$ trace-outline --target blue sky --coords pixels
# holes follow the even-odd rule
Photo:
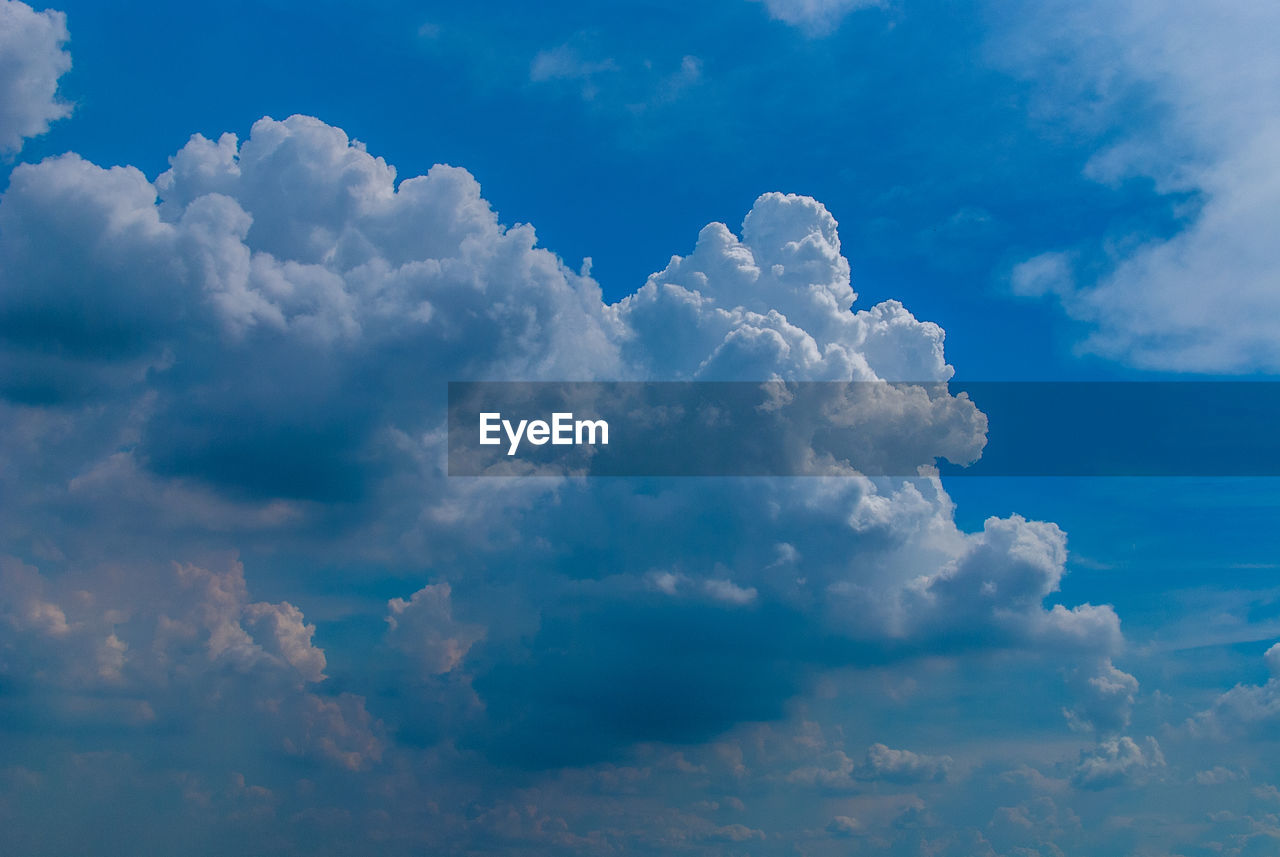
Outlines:
[[[973,478],[469,480],[444,475],[443,390],[448,380],[1038,380],[1273,379],[1280,366],[1277,143],[1280,66],[1268,36],[1280,21],[1264,3],[1050,3],[1014,11],[996,4],[772,0],[587,4],[229,3],[207,6],[0,3],[0,497],[0,827],[13,853],[518,854],[1263,856],[1277,849],[1280,632],[1273,479]]]

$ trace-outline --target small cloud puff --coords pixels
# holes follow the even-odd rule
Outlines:
[[[855,10],[882,5],[881,0],[763,0],[770,17],[801,29],[810,36],[819,36],[828,34],[836,28],[846,15]]]
[[[426,585],[407,600],[395,598],[389,601],[386,621],[388,625],[387,639],[392,646],[409,655],[430,675],[442,675],[457,668],[473,644],[484,637],[484,631],[480,627],[456,621],[452,616],[451,589],[448,583]]]
[[[1140,780],[1155,770],[1165,766],[1165,761],[1156,739],[1149,736],[1141,746],[1130,737],[1121,736],[1100,743],[1094,750],[1083,752],[1071,780],[1072,784],[1081,789],[1098,790]]]
[[[859,773],[860,778],[882,780],[901,783],[934,782],[945,780],[953,763],[949,756],[928,756],[905,750],[892,749],[883,744],[877,743],[868,748],[866,760]]]

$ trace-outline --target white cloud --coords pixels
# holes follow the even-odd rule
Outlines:
[[[1039,255],[1018,264],[1011,273],[1011,286],[1015,294],[1028,297],[1042,297],[1052,294],[1064,299],[1073,296],[1075,286],[1069,254],[1058,252],[1047,252]]]
[[[19,0],[0,0],[0,154],[21,150],[24,140],[44,133],[52,122],[70,115],[71,105],[58,98],[58,79],[71,68],[71,56],[63,47],[68,39],[65,13],[51,10],[39,12]]]
[[[722,579],[711,579],[704,582],[704,589],[713,599],[733,605],[741,606],[749,604],[755,600],[758,594],[755,588],[742,588],[730,580]]]
[[[859,774],[863,778],[884,780],[904,783],[938,781],[945,779],[954,761],[948,756],[931,756],[918,754],[908,750],[892,749],[883,744],[877,743],[868,748],[866,761]]]
[[[530,69],[530,80],[534,82],[543,82],[555,80],[564,80],[589,79],[598,74],[617,70],[619,66],[611,59],[592,61],[584,60],[572,46],[566,44],[550,49],[541,51],[535,56]]]
[[[1113,736],[1127,727],[1139,686],[1135,677],[1115,667],[1107,657],[1098,662],[1077,670],[1072,679],[1075,690],[1076,704],[1064,712],[1072,727],[1082,731],[1095,731],[1103,735]]]
[[[1280,371],[1280,258],[1273,226],[1280,214],[1280,62],[1270,37],[1280,26],[1280,10],[1275,5],[1238,0],[1214,4],[1126,2],[1053,4],[1003,38],[1001,49],[1019,70],[1046,85],[1046,107],[1075,118],[1076,127],[1107,141],[1090,162],[1086,173],[1100,182],[1117,183],[1135,177],[1150,177],[1162,192],[1193,193],[1196,203],[1183,211],[1172,236],[1111,234],[1102,274],[1072,289],[1072,273],[1060,252],[1038,256],[1016,269],[1013,286],[1022,293],[1057,293],[1068,312],[1096,328],[1084,344],[1086,349],[1145,368],[1200,372]],[[1048,30],[1058,35],[1053,40],[1039,37]]]
[[[891,748],[882,743],[874,743],[867,748],[863,761],[859,762],[846,753],[839,741],[833,742],[826,738],[817,724],[806,724],[807,728],[800,736],[792,737],[795,748],[817,756],[817,764],[809,764],[794,769],[786,775],[785,781],[840,792],[856,792],[862,789],[859,784],[873,781],[901,785],[911,785],[942,782],[947,779],[955,761],[950,756],[921,754],[908,750]]]
[[[833,817],[826,827],[827,832],[835,836],[851,836],[857,834],[861,829],[861,825],[856,818],[843,815]]]
[[[1153,770],[1165,767],[1165,760],[1158,744],[1154,738],[1148,737],[1142,746],[1128,736],[1120,736],[1100,743],[1094,750],[1083,753],[1072,778],[1072,784],[1082,789],[1095,790],[1116,786],[1150,774]]]
[[[1277,735],[1280,731],[1280,642],[1265,651],[1264,659],[1272,676],[1261,685],[1239,684],[1219,696],[1208,709],[1200,712],[1186,723],[1192,735],[1224,740]]]
[[[306,502],[353,501],[377,489],[380,470],[405,470],[405,486],[428,505],[392,543],[432,543],[474,527],[487,534],[494,501],[521,504],[547,487],[497,492],[439,481],[437,414],[423,385],[453,377],[947,380],[943,330],[890,301],[858,311],[834,217],[813,198],[772,193],[761,196],[743,222],[741,238],[719,222],[703,229],[690,256],[676,257],[632,296],[607,307],[596,284],[535,245],[531,227],[503,228],[469,173],[445,165],[396,184],[394,169],[336,128],[299,116],[256,122],[249,140],[192,138],[153,185],[134,168],[101,169],[73,155],[18,167],[4,201],[0,283],[0,338],[29,387],[18,396],[75,403],[106,396],[119,408],[95,411],[94,441],[58,460],[83,500],[110,516],[114,506],[87,488],[110,473],[110,493],[170,516],[166,501],[185,497],[158,484],[197,486],[259,505],[239,519],[208,504],[221,526],[305,526]],[[1109,655],[1120,636],[1108,607],[1042,608],[1063,572],[1064,537],[1056,527],[1015,518],[989,521],[981,535],[959,534],[938,481],[848,480],[792,486],[764,483],[733,493],[725,508],[787,508],[755,555],[699,570],[683,568],[667,588],[686,578],[713,599],[741,604],[792,598],[772,567],[780,540],[811,561],[804,585],[819,594],[827,630],[891,648],[944,647],[952,634],[998,646],[1052,647]],[[969,410],[921,409],[890,387],[863,415],[879,442],[913,441],[954,459],[977,454],[985,427]],[[448,672],[477,637],[457,634],[428,588],[407,602],[393,601],[393,639],[409,639],[416,615],[440,637],[417,640],[429,672]],[[280,634],[274,655],[318,676],[320,661],[307,661],[298,622],[282,613],[257,617]],[[843,516],[853,552],[864,539],[881,545],[877,560],[853,567],[814,523]],[[659,569],[689,559],[648,541],[634,551]],[[600,509],[564,509],[587,526]],[[229,653],[242,648],[233,627],[222,644]],[[662,525],[672,534],[693,527],[695,520]],[[40,342],[27,339],[32,319],[39,319]]]
[[[1200,771],[1196,773],[1193,779],[1198,785],[1220,785],[1236,781],[1245,778],[1239,771],[1234,770],[1218,765],[1210,769]]]
[[[834,30],[845,16],[855,10],[883,5],[881,0],[762,0],[768,10],[770,17],[801,29],[812,36],[824,35]]]
[[[154,183],[135,168],[103,169],[73,155],[17,167],[0,208],[0,355],[16,380],[0,407],[0,488],[7,501],[0,532],[14,553],[54,557],[50,571],[12,565],[0,609],[6,671],[43,676],[33,691],[48,708],[119,723],[205,723],[229,761],[280,750],[343,772],[399,772],[369,794],[405,794],[417,813],[429,794],[469,820],[459,779],[506,766],[579,770],[676,742],[734,783],[752,774],[722,736],[746,723],[776,721],[825,674],[1010,653],[1041,666],[1077,718],[1104,732],[1127,718],[1137,682],[1111,665],[1123,642],[1111,607],[1049,605],[1065,572],[1066,536],[1057,526],[1012,515],[964,533],[940,479],[673,480],[641,487],[628,480],[457,480],[444,477],[441,389],[449,378],[948,380],[944,332],[893,301],[859,309],[834,218],[816,199],[773,192],[759,197],[738,231],[716,222],[627,299],[607,306],[596,283],[538,245],[531,226],[504,227],[469,173],[447,165],[398,182],[393,168],[333,126],[302,116],[256,123],[248,139],[193,137]],[[866,404],[880,443],[912,441],[923,450],[978,453],[986,427],[969,407],[933,407],[893,390]],[[815,787],[858,792],[873,778],[940,787],[949,760],[876,745],[860,763],[835,744],[819,765],[772,761]],[[199,558],[240,547],[254,575],[323,566],[339,649],[316,643],[329,631],[305,598],[254,602],[239,564]],[[485,822],[544,843],[598,842],[547,819],[501,809],[534,796],[496,795]],[[756,825],[670,813],[672,843],[758,837]],[[375,574],[401,581],[430,567],[440,578],[405,598],[346,599],[346,584]],[[883,808],[887,826],[905,807]],[[455,817],[442,830],[473,829]]]

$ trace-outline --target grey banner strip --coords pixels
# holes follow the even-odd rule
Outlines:
[[[1035,476],[1280,476],[1280,382],[955,382],[946,383],[824,382],[453,382],[449,384],[448,465],[451,476],[804,476],[821,475],[914,476],[936,467],[943,475]]]

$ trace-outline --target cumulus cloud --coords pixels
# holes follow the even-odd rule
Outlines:
[[[275,604],[260,602],[246,605],[242,622],[248,631],[260,644],[266,653],[277,658],[293,667],[307,681],[317,682],[325,678],[324,671],[326,663],[324,652],[311,644],[316,627],[304,623],[303,615],[298,608],[286,602]]]
[[[1193,716],[1187,724],[1192,734],[1219,739],[1271,736],[1276,734],[1280,725],[1280,643],[1276,643],[1264,653],[1264,659],[1271,675],[1265,683],[1258,685],[1240,683],[1216,698],[1209,708]]]
[[[860,773],[863,777],[904,783],[938,781],[945,779],[952,764],[952,759],[947,756],[931,756],[918,754],[908,750],[899,750],[877,743],[868,748],[866,761]]]
[[[667,765],[682,776],[747,777],[742,747],[718,739],[749,723],[779,721],[828,674],[1004,653],[1045,667],[1077,718],[1104,732],[1125,721],[1137,684],[1111,664],[1123,641],[1111,607],[1052,604],[1066,568],[1066,535],[1055,525],[1010,515],[965,532],[938,477],[672,480],[464,480],[445,477],[443,382],[452,379],[902,380],[944,382],[952,376],[942,330],[893,301],[859,309],[835,219],[816,199],[779,193],[761,195],[737,230],[716,222],[628,298],[606,305],[597,283],[538,245],[531,226],[504,227],[469,172],[445,165],[407,179],[336,127],[300,116],[256,122],[247,139],[193,137],[154,181],[133,167],[102,168],[72,154],[18,167],[0,206],[1,491],[20,513],[0,519],[0,533],[20,561],[5,577],[3,658],[10,675],[40,674],[41,705],[107,716],[85,693],[114,694],[113,722],[180,724],[202,717],[237,761],[270,749],[323,769],[379,777],[380,792],[442,801],[459,814],[443,827],[464,841],[479,823],[448,787],[480,772],[518,768],[541,784],[567,767],[614,765],[668,743],[702,749],[697,762]],[[968,402],[934,412],[890,386],[871,406],[886,438],[910,438],[925,449],[980,451],[985,425]],[[950,761],[876,744],[861,762],[837,746],[807,781],[839,791],[879,782],[937,786]],[[276,588],[306,580],[326,590],[330,627],[290,600],[251,600],[242,565],[199,559],[234,547]],[[483,818],[543,843],[599,844],[550,817],[512,808],[536,796],[494,795]],[[675,816],[671,842],[758,841],[764,828],[737,819]],[[425,567],[433,582],[403,594]],[[317,645],[328,626],[341,645]]]
[[[58,98],[58,79],[71,68],[71,57],[64,47],[69,38],[64,13],[52,10],[39,12],[19,0],[0,0],[0,154],[15,152],[22,148],[23,140],[45,133],[52,122],[70,115],[71,105]]]
[[[705,581],[704,586],[707,593],[714,599],[733,605],[746,605],[754,601],[758,593],[754,588],[742,588],[729,580],[717,579]]]
[[[9,680],[23,679],[23,692],[10,698],[15,710],[48,710],[58,721],[138,725],[158,721],[170,728],[204,722],[209,715],[232,718],[212,731],[235,734],[235,745],[222,748],[233,757],[260,742],[291,753],[326,759],[348,768],[358,768],[378,758],[382,747],[377,728],[358,697],[340,694],[322,697],[314,687],[325,680],[326,654],[312,642],[315,629],[292,604],[250,601],[240,562],[230,560],[220,572],[191,564],[67,573],[54,580],[14,557],[0,558],[0,594],[5,605],[0,615],[0,674]]]
[[[1275,320],[1280,312],[1280,283],[1272,224],[1280,217],[1280,185],[1278,181],[1280,63],[1268,37],[1280,24],[1277,7],[1238,0],[1208,7],[1188,2],[1154,4],[1134,0],[1118,3],[1054,4],[1041,10],[1030,25],[1039,33],[1051,28],[1060,38],[1044,41],[1017,27],[1000,48],[1016,68],[1043,83],[1058,115],[1071,115],[1078,129],[1105,141],[1088,164],[1086,175],[1114,185],[1136,177],[1152,179],[1158,191],[1194,199],[1181,207],[1173,234],[1113,234],[1103,260],[1077,272],[1068,255],[1056,250],[1025,262],[1014,271],[1014,288],[1024,294],[1057,294],[1068,312],[1096,327],[1085,348],[1146,368],[1201,372],[1277,371],[1280,361]]]
[[[1076,688],[1076,704],[1064,712],[1072,727],[1084,731],[1093,730],[1105,735],[1115,735],[1127,727],[1139,686],[1136,678],[1115,667],[1107,657],[1098,662],[1077,670],[1071,679]]]
[[[943,331],[892,301],[859,310],[833,216],[812,198],[770,192],[757,199],[737,234],[721,223],[704,228],[689,256],[676,256],[633,295],[604,305],[597,284],[536,245],[532,227],[503,227],[468,172],[447,166],[397,182],[394,168],[319,119],[259,120],[248,139],[193,137],[154,183],[134,168],[102,169],[72,154],[17,168],[0,211],[0,345],[18,383],[6,392],[23,421],[42,421],[52,404],[67,416],[65,453],[55,466],[67,484],[86,486],[87,472],[110,474],[110,493],[161,506],[175,484],[256,509],[261,523],[330,530],[324,509],[337,503],[377,512],[364,538],[441,552],[473,530],[472,561],[577,566],[584,533],[614,533],[609,515],[642,522],[612,545],[608,563],[588,574],[613,578],[567,613],[545,607],[524,675],[538,687],[515,696],[504,664],[477,664],[477,683],[523,747],[523,729],[566,729],[612,742],[709,734],[742,718],[772,716],[836,650],[856,661],[990,647],[1060,652],[1098,664],[1119,645],[1118,621],[1109,607],[1043,607],[1064,572],[1065,537],[1057,527],[1018,518],[988,520],[980,534],[960,533],[939,480],[842,480],[668,487],[657,504],[624,485],[528,485],[502,491],[441,480],[442,411],[429,386],[451,378],[620,378],[946,381]],[[960,460],[977,455],[985,427],[972,407],[920,410],[900,388],[883,387],[860,419],[884,422],[876,442],[914,441]],[[462,591],[443,583],[391,604],[389,643],[415,650],[429,675],[449,672],[478,638],[478,631],[454,625],[447,605]],[[627,703],[631,690],[595,677],[660,627],[671,663],[640,668],[671,702],[654,708]],[[255,620],[283,634],[276,656],[318,674],[319,661],[300,659],[296,619],[266,613]],[[631,597],[627,577],[668,572],[659,590],[697,592],[704,597],[652,603]],[[744,640],[773,629],[736,652],[707,648],[708,661],[677,653],[702,646],[707,621]],[[711,679],[725,683],[715,704],[688,708],[679,689]],[[803,582],[775,570],[778,543],[806,558]],[[599,634],[595,650],[568,650],[552,641],[576,626]],[[541,720],[570,691],[585,722]],[[524,506],[552,490],[555,506]],[[544,533],[545,543],[530,545],[520,531]],[[362,538],[352,532],[347,548],[360,556]]]
[[[827,824],[826,831],[832,835],[838,837],[847,837],[856,835],[860,830],[861,826],[856,818],[842,815],[836,816]]]
[[[904,749],[894,749],[882,743],[874,743],[868,747],[861,761],[846,753],[840,740],[833,741],[821,733],[818,724],[807,724],[807,730],[795,740],[801,748],[810,751],[805,755],[816,755],[815,763],[803,765],[790,771],[785,778],[788,783],[807,785],[838,792],[855,792],[865,788],[865,783],[884,783],[901,786],[943,782],[947,779],[955,761],[949,756],[923,754]]]
[[[1154,738],[1148,737],[1142,746],[1126,735],[1102,742],[1095,750],[1083,752],[1072,778],[1072,783],[1082,789],[1099,790],[1132,781],[1166,765],[1158,743]]]
[[[408,654],[420,663],[427,674],[438,675],[452,671],[459,665],[472,645],[484,635],[481,628],[456,621],[452,616],[451,589],[448,583],[428,585],[414,593],[409,600],[394,598],[388,604],[388,638],[392,645]]]

